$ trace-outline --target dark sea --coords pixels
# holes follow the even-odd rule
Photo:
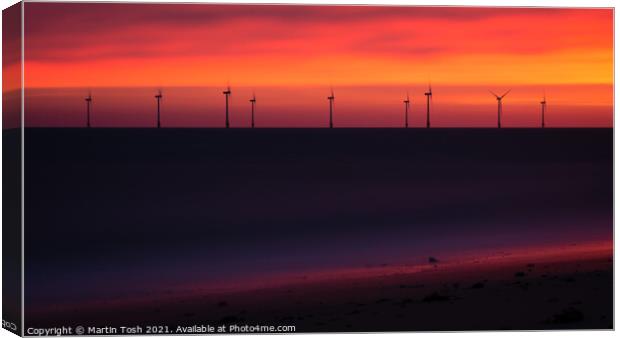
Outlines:
[[[26,128],[25,133],[25,302],[31,309],[58,303],[75,303],[104,299],[126,299],[161,292],[172,292],[186,285],[223,285],[250,278],[259,279],[285,273],[306,273],[317,270],[426,262],[429,256],[447,260],[469,252],[552,244],[566,244],[613,238],[613,129],[167,129],[98,129]]]

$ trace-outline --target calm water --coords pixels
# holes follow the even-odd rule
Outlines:
[[[259,129],[255,130],[189,129],[26,129],[26,167],[26,304],[35,307],[52,303],[139,296],[145,292],[173,290],[180,285],[234,281],[249,277],[326,268],[424,262],[428,256],[457,257],[462,252],[487,248],[500,248],[548,243],[568,243],[599,239],[611,239],[613,210],[613,129],[524,129],[506,130],[484,129]]]

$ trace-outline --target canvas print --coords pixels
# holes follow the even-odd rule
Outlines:
[[[3,11],[3,140],[4,328],[22,335],[69,335],[344,332],[613,329],[613,8],[314,5],[24,2]]]

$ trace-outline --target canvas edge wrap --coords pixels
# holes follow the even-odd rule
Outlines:
[[[3,210],[2,217],[3,253],[2,266],[3,279],[2,288],[2,310],[3,328],[17,335],[23,335],[23,214],[23,198],[22,194],[23,182],[23,52],[23,2],[19,2],[2,11],[2,18],[3,32],[2,36],[3,98],[2,106],[3,138],[2,194],[3,198],[2,206]]]

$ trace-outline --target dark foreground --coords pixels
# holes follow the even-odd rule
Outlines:
[[[526,278],[513,280],[517,262],[507,262],[490,274],[476,274],[471,281],[460,277],[472,269],[446,270],[431,282],[418,282],[419,274],[397,283],[423,287],[390,287],[364,276],[363,287],[343,299],[336,283],[277,289],[262,294],[253,290],[277,277],[286,282],[294,275],[313,280],[316,271],[341,271],[424,264],[430,255],[454,263],[467,255],[518,248],[569,246],[611,241],[613,209],[612,129],[410,129],[261,129],[257,130],[185,129],[26,129],[26,187],[26,325],[61,325],[71,319],[107,325],[250,322],[298,325],[298,331],[334,331],[586,328],[609,328],[611,324],[611,267],[609,250],[583,263],[576,254],[552,260],[548,274],[539,265]],[[232,284],[236,295],[219,301],[214,292]],[[192,295],[177,304],[164,299],[182,294]],[[423,300],[436,292],[441,296],[437,302]],[[309,296],[311,290],[323,290],[321,296]],[[263,309],[265,303],[275,304],[272,312]],[[453,315],[442,315],[448,303]],[[123,308],[137,314],[118,315]],[[527,283],[526,291],[513,283]],[[470,288],[480,281],[485,287]],[[451,284],[450,294],[442,291]]]
[[[501,330],[613,329],[612,247],[610,242],[533,249],[526,252],[510,251],[460,261],[421,266],[389,266],[315,276],[299,276],[280,285],[245,290],[212,292],[200,290],[147,297],[137,300],[101,302],[84,306],[62,306],[34,316],[30,327],[52,327],[58,324],[91,327],[115,327],[121,335],[120,326],[132,327],[161,326],[162,333],[199,333],[197,327],[225,325],[227,333],[240,333],[244,326],[293,326],[296,332],[327,332]]]

